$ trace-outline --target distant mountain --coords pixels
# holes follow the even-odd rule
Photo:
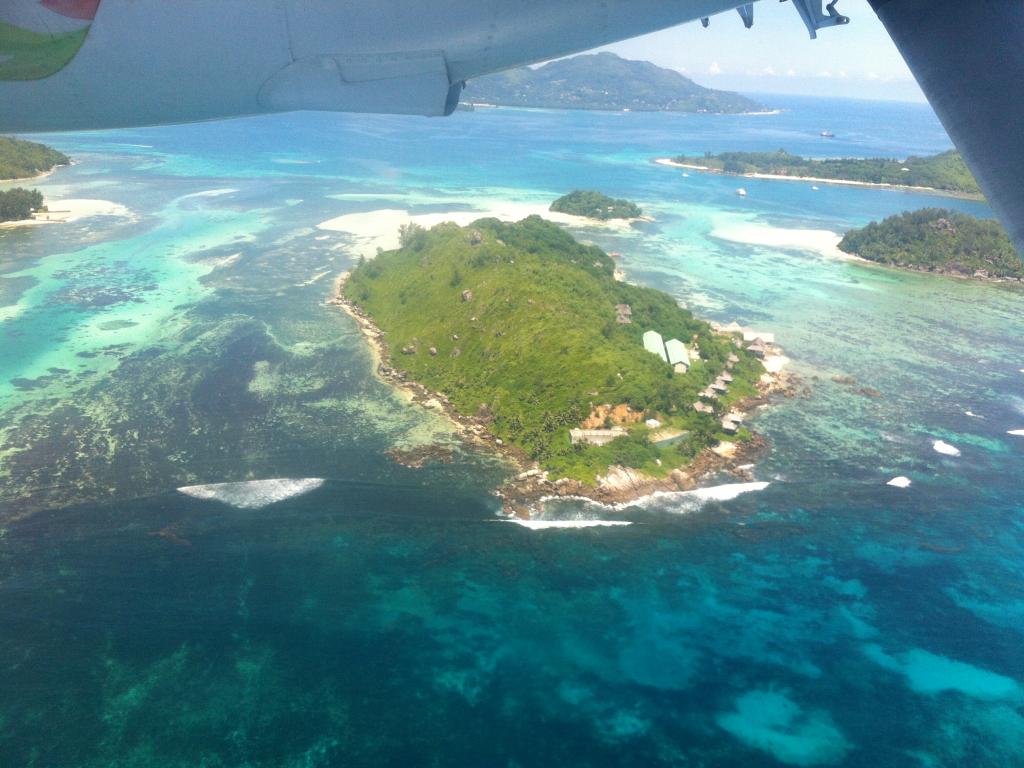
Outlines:
[[[676,71],[656,66],[650,62],[624,59],[614,54],[605,52],[554,61],[535,69],[525,67],[470,80],[463,96],[463,101],[511,106],[574,109],[734,113],[765,111],[764,106],[737,93],[704,88]]]

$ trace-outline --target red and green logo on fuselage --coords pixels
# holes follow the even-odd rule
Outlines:
[[[72,60],[82,46],[98,10],[100,0],[6,0],[0,7],[0,81],[33,80],[46,78],[58,72]]]

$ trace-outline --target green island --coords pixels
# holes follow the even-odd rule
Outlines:
[[[69,164],[70,160],[67,156],[43,144],[0,136],[0,180],[10,180],[31,178],[50,171],[55,167]],[[43,196],[39,191],[18,187],[0,191],[0,223],[30,219],[35,212],[45,210]]]
[[[70,159],[64,154],[45,145],[0,135],[0,180],[13,180],[30,178],[47,172],[58,166],[70,164]]]
[[[531,461],[554,477],[575,481],[583,493],[615,465],[640,472],[645,479],[665,478],[723,440],[739,444],[752,438],[737,410],[759,394],[758,383],[765,369],[754,353],[741,348],[737,336],[716,332],[662,291],[616,281],[612,258],[595,246],[581,244],[559,226],[533,215],[515,224],[484,218],[465,228],[449,222],[426,230],[411,224],[402,229],[399,248],[362,261],[340,284],[337,302],[353,314],[382,353],[381,373],[393,372],[396,383],[411,381],[444,398],[453,414],[485,429],[508,454]]]
[[[0,222],[19,221],[29,219],[35,211],[45,210],[42,194],[37,190],[30,190],[18,187],[10,190],[0,191]]]
[[[678,156],[671,159],[672,163],[693,168],[737,175],[759,174],[824,181],[833,181],[904,187],[917,187],[970,197],[982,198],[976,181],[957,151],[951,150],[934,155],[920,157],[910,156],[903,160],[888,158],[835,158],[815,159],[796,156],[781,149],[774,152],[729,152],[699,156]]]
[[[979,218],[941,208],[928,208],[892,216],[846,233],[838,247],[843,251],[871,261],[893,266],[982,279],[1024,279],[1024,262],[1016,251],[1011,240],[997,220]]]
[[[552,61],[538,68],[522,67],[473,79],[468,84],[463,98],[466,103],[538,108],[725,113],[731,114],[767,111],[765,106],[737,93],[704,88],[675,70],[659,67],[647,61],[626,60],[608,51]]]
[[[548,210],[568,214],[602,220],[639,218],[642,214],[642,210],[635,204],[625,199],[615,199],[596,191],[590,190],[575,190],[554,201]]]

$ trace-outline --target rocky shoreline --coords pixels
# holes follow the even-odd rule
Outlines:
[[[943,276],[963,280],[1001,284],[1024,284],[1024,277],[992,275],[985,270],[977,270],[970,272],[956,269],[952,267],[939,267],[902,263],[886,262],[865,258],[857,254],[851,254],[863,263],[896,270]]]
[[[391,352],[383,331],[359,307],[344,296],[344,288],[349,275],[346,271],[335,280],[332,297],[326,302],[341,309],[353,319],[370,347],[376,374],[409,402],[441,412],[454,424],[459,435],[467,444],[488,449],[506,460],[514,467],[516,474],[493,493],[503,501],[504,514],[528,520],[537,513],[544,500],[558,497],[587,499],[607,506],[631,503],[655,493],[691,491],[716,474],[728,473],[745,482],[752,481],[751,465],[768,450],[768,441],[755,432],[745,441],[710,447],[701,452],[688,467],[675,469],[665,478],[655,478],[626,467],[612,466],[594,487],[566,478],[551,480],[535,461],[518,449],[505,443],[490,432],[486,418],[467,416],[456,411],[446,396],[428,389],[391,365]],[[763,374],[757,395],[734,405],[744,411],[766,405],[773,394],[794,398],[798,393],[798,382],[794,376],[781,372]],[[404,466],[419,468],[429,461],[448,463],[453,459],[451,450],[440,446],[424,446],[412,449],[391,449],[387,455]]]

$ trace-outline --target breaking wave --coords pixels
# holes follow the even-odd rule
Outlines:
[[[187,486],[177,488],[178,492],[194,498],[218,501],[240,509],[256,509],[310,492],[322,486],[325,480],[320,478],[278,478],[272,479]]]
[[[576,519],[572,520],[537,520],[509,519],[504,522],[513,523],[532,530],[601,527],[624,526],[632,525],[631,521],[589,519],[585,520]]]

